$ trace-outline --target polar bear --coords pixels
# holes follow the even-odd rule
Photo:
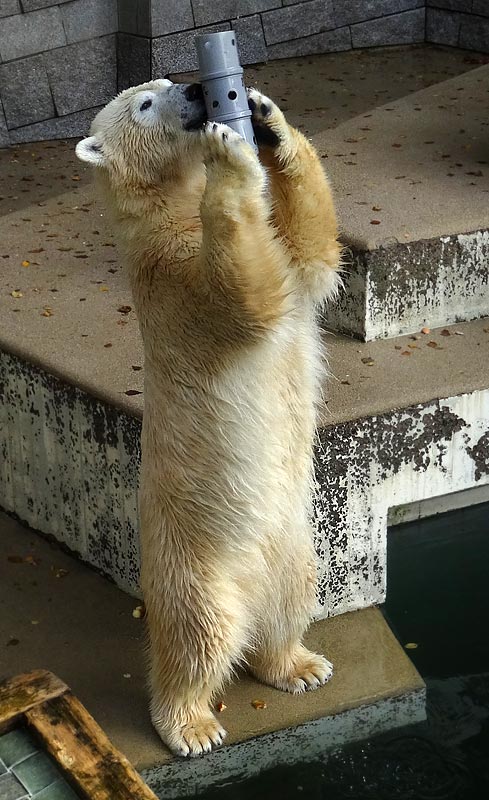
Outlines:
[[[333,667],[325,657],[308,651],[301,641],[315,607],[316,564],[311,527],[315,409],[320,390],[322,356],[316,309],[337,288],[340,253],[331,191],[315,150],[300,132],[289,126],[277,105],[254,89],[248,94],[260,155],[226,125],[205,123],[201,87],[157,80],[123,91],[96,115],[90,136],[76,145],[77,156],[97,168],[125,255],[145,351],[145,391],[140,499],[142,565],[141,582],[147,613],[152,722],[163,740],[175,754],[195,756],[221,744],[226,733],[212,712],[213,701],[238,666],[244,666],[261,681],[294,694],[316,688],[329,681]]]

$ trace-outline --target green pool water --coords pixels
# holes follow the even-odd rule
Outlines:
[[[202,800],[329,800],[485,800],[489,797],[489,507],[489,503],[390,528],[388,541],[388,593],[383,612],[402,645],[413,642],[417,647],[408,651],[410,656],[427,683],[428,722],[392,732],[327,754],[324,759],[288,768],[276,768],[248,781],[215,788],[201,796]]]

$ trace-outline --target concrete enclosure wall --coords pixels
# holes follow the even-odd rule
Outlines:
[[[193,42],[194,31],[221,30],[232,27],[237,31],[242,61],[245,65],[273,59],[384,45],[412,44],[427,41],[489,52],[489,3],[485,0],[291,0],[56,0],[0,0],[0,147],[21,142],[84,135],[97,110],[121,89],[157,76],[193,70],[196,66]]]

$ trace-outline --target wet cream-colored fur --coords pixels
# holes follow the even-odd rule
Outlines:
[[[301,640],[315,605],[316,566],[310,523],[312,495],[312,451],[322,358],[316,315],[317,307],[336,289],[340,250],[330,189],[314,149],[298,131],[289,126],[276,105],[253,89],[249,95],[257,137],[266,142],[259,155],[228,127],[207,123],[202,130],[202,99],[190,88],[159,80],[123,92],[95,117],[91,136],[76,147],[79,157],[97,166],[125,253],[145,350],[145,394],[140,501],[143,590],[149,626],[151,713],[157,731],[174,753],[196,755],[220,744],[226,733],[212,713],[212,704],[237,666],[244,665],[262,681],[295,694],[324,684],[333,672],[328,660],[304,648]]]

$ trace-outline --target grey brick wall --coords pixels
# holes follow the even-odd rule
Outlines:
[[[454,46],[489,53],[489,0],[426,0],[426,42]]]
[[[0,0],[0,147],[10,143],[84,134],[97,109],[113,97],[117,90],[116,36],[118,29],[118,0]]]
[[[489,0],[0,0],[0,147],[10,143],[84,134],[97,109],[123,88],[159,76],[197,69],[193,38],[198,32],[233,28],[237,33],[242,63],[249,64],[273,59],[383,45],[406,44],[425,41],[462,47],[489,53]]]

